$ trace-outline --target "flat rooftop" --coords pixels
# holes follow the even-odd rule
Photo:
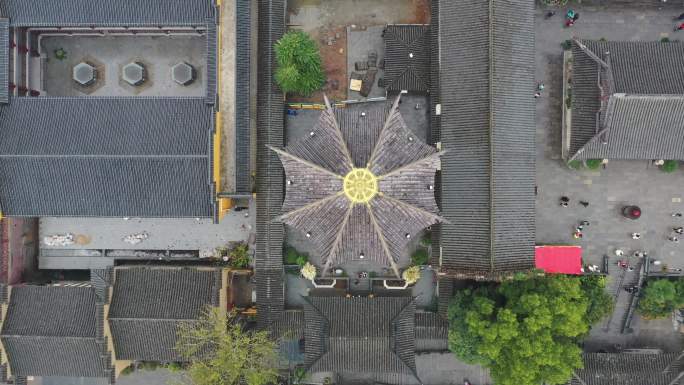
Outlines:
[[[100,268],[113,264],[113,259],[104,257],[94,251],[108,250],[181,251],[197,251],[200,258],[208,256],[218,247],[226,246],[231,242],[241,241],[252,242],[255,238],[255,206],[252,202],[248,210],[234,211],[228,212],[219,224],[214,224],[210,218],[135,218],[44,217],[39,220],[40,254],[40,266],[44,269],[67,269]],[[46,244],[45,237],[72,234],[74,240],[72,244],[63,246]],[[127,237],[133,237],[145,233],[146,238],[136,244],[127,241]]]
[[[35,58],[32,68],[32,87],[40,83],[41,94],[49,96],[201,96],[206,95],[207,75],[206,71],[207,59],[207,42],[205,36],[183,35],[153,36],[84,36],[80,35],[68,36],[43,34],[39,37],[41,58]],[[97,69],[97,77],[93,85],[83,86],[76,83],[72,76],[74,66],[82,62],[87,62]],[[132,62],[139,62],[144,65],[146,72],[146,80],[139,86],[131,86],[122,79],[123,67]],[[195,69],[196,79],[188,85],[180,85],[173,80],[171,73],[172,67],[181,62],[189,63]],[[57,51],[64,54],[58,58]]]

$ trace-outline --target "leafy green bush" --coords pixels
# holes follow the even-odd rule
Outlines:
[[[183,365],[177,362],[171,362],[166,366],[169,371],[175,373],[180,371],[183,370]]]
[[[321,88],[325,79],[322,69],[321,59],[319,50],[315,42],[309,35],[302,31],[290,31],[284,35],[281,39],[276,42],[274,47],[276,55],[277,67],[275,79],[283,92],[288,93],[295,93],[307,96]]]
[[[432,238],[429,232],[421,238],[420,245],[427,248],[428,247],[432,245]]]
[[[568,167],[574,170],[578,170],[582,168],[583,167],[583,163],[581,161],[577,160],[572,160],[567,163]]]
[[[287,246],[285,249],[284,256],[284,264],[289,265],[293,265],[297,264],[297,259],[299,255],[299,253],[295,248],[291,246]]]
[[[427,252],[428,251],[422,248],[418,248],[412,255],[411,257],[412,265],[417,266],[426,265],[428,262],[429,257]]]
[[[296,260],[296,263],[300,268],[304,266],[308,261],[308,255],[304,254],[302,254],[298,256]]]
[[[134,372],[134,367],[131,365],[130,365],[126,367],[121,371],[120,375],[125,376],[130,374]]]
[[[585,161],[585,163],[586,167],[591,170],[595,170],[599,169],[602,163],[602,160],[600,159],[589,159]]]
[[[570,50],[572,46],[572,40],[568,39],[569,40],[566,40],[561,43],[561,48],[562,46],[563,50]]]
[[[665,43],[670,42],[670,39],[667,37],[662,37],[660,40],[660,42]]]
[[[248,250],[249,250],[247,243],[243,242],[240,242],[230,251],[229,256],[229,262],[231,267],[240,269],[248,267],[250,262]]]
[[[669,173],[673,172],[678,169],[679,162],[675,160],[665,160],[664,164],[661,167],[662,171]]]
[[[655,279],[648,282],[644,290],[638,306],[639,313],[646,319],[654,319],[667,317],[676,309],[684,305],[684,280],[673,281],[666,279]]]
[[[571,109],[572,107],[572,88],[570,87],[568,87],[566,93],[567,96],[565,100],[565,105],[567,109]]]

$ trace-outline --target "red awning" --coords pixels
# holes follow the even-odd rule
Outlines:
[[[535,262],[536,268],[543,270],[548,273],[570,274],[577,275],[582,274],[581,267],[582,269],[582,251],[581,246],[535,246]]]

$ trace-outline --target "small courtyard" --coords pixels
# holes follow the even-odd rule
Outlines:
[[[650,260],[659,262],[650,266],[651,272],[666,271],[671,275],[682,274],[676,270],[684,267],[684,246],[668,240],[673,227],[684,225],[684,221],[670,214],[684,211],[684,169],[667,174],[648,161],[611,161],[597,170],[570,170],[561,158],[562,54],[561,43],[573,37],[588,39],[658,41],[664,38],[674,41],[680,41],[679,32],[672,32],[677,10],[592,7],[573,7],[582,16],[573,27],[568,28],[563,25],[564,9],[556,10],[557,14],[549,19],[545,18],[546,9],[537,9],[536,30],[536,78],[546,86],[537,102],[537,197],[536,214],[537,244],[569,244],[582,246],[584,263],[603,266],[604,256],[608,256],[609,289],[616,299],[616,309],[611,319],[596,326],[585,344],[587,350],[593,351],[632,346],[661,348],[670,351],[680,351],[682,347],[677,325],[670,320],[646,321],[636,315],[631,325],[633,332],[624,334],[620,330],[632,296],[619,286],[634,284],[638,275],[634,272],[626,272],[617,266],[616,249],[624,250],[625,256],[632,256],[635,251],[646,251]],[[644,215],[638,220],[626,219],[620,212],[623,206],[632,204],[640,206]],[[585,220],[591,225],[584,227],[582,239],[572,238],[575,227]],[[571,199],[566,209],[559,205],[562,195]],[[642,262],[638,258],[630,257],[629,264],[638,268]],[[641,234],[641,239],[632,239],[631,234],[636,232]],[[587,207],[581,206],[580,201],[589,202]]]

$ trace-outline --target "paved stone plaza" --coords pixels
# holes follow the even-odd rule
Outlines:
[[[557,14],[548,20],[544,18],[545,10],[537,9],[536,44],[536,77],[546,85],[536,110],[537,128],[537,244],[575,244],[582,245],[584,262],[600,265],[605,254],[610,256],[610,272],[611,293],[624,292],[618,296],[616,311],[608,332],[604,323],[596,327],[587,344],[602,349],[611,344],[626,346],[647,345],[675,350],[680,349],[679,339],[670,320],[659,322],[645,322],[636,317],[633,325],[635,333],[620,336],[618,326],[628,305],[628,294],[617,287],[620,280],[614,250],[620,248],[630,255],[637,250],[646,251],[651,259],[658,260],[671,269],[684,268],[684,241],[678,244],[667,241],[673,226],[684,225],[684,220],[671,217],[672,212],[684,212],[684,169],[680,169],[671,174],[666,174],[647,161],[612,161],[598,171],[574,171],[569,169],[561,159],[562,53],[561,42],[574,36],[589,39],[656,41],[664,37],[678,41],[684,37],[684,32],[674,33],[673,12],[668,10],[577,7],[576,11],[582,16],[573,28],[563,27],[563,10],[557,10]],[[644,212],[641,219],[634,221],[621,217],[620,210],[626,204],[638,204]],[[583,219],[590,222],[581,240],[572,239],[573,230]],[[558,200],[565,195],[571,199],[569,208],[561,208]],[[630,239],[634,231],[643,235],[639,240]],[[587,209],[579,204],[579,200],[589,202]],[[625,284],[634,277],[626,277]],[[532,84],[530,96],[534,93]]]

